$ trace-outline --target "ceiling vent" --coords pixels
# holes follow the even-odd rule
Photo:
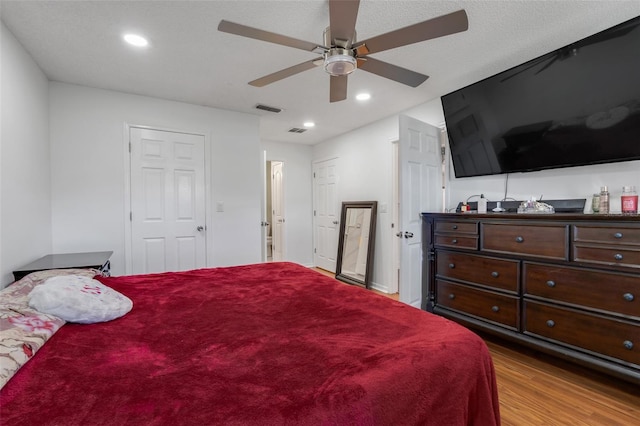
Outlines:
[[[308,130],[307,129],[299,128],[294,128],[296,127],[289,129],[288,132],[295,133],[303,133]]]
[[[275,113],[279,113],[283,110],[282,109],[274,107],[272,107],[260,104],[257,104],[255,108],[257,109]]]

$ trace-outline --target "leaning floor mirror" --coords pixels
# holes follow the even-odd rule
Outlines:
[[[375,237],[377,201],[367,201],[365,202],[343,202],[342,206],[337,260],[336,267],[336,279],[352,284],[358,285],[366,288],[370,287],[373,266]]]

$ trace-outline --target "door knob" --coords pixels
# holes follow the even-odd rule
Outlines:
[[[339,222],[340,221],[334,220],[332,223],[335,225],[337,225]]]
[[[195,229],[197,229],[197,231],[203,231],[204,229],[204,227],[203,226],[199,226]]]
[[[408,232],[408,231],[404,233],[404,237],[407,238],[413,238],[414,234],[412,232]]]
[[[402,238],[403,234],[402,232],[399,232],[395,234],[397,237]]]

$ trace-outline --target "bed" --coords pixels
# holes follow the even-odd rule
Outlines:
[[[414,308],[359,287],[348,285],[294,263],[277,262],[169,273],[114,277],[95,276],[96,280],[133,300],[133,310],[116,320],[92,324],[53,324],[46,332],[46,343],[24,346],[29,358],[0,391],[0,422],[4,425],[297,425],[500,425],[495,373],[487,347],[478,336],[451,321]],[[8,287],[27,288],[43,284],[44,278],[35,273]],[[16,306],[3,312],[4,317],[20,310]]]

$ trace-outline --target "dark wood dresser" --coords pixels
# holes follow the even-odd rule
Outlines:
[[[466,326],[501,336],[635,383],[640,384],[640,216],[572,214],[449,214],[423,213],[423,222],[423,309],[449,318]]]

